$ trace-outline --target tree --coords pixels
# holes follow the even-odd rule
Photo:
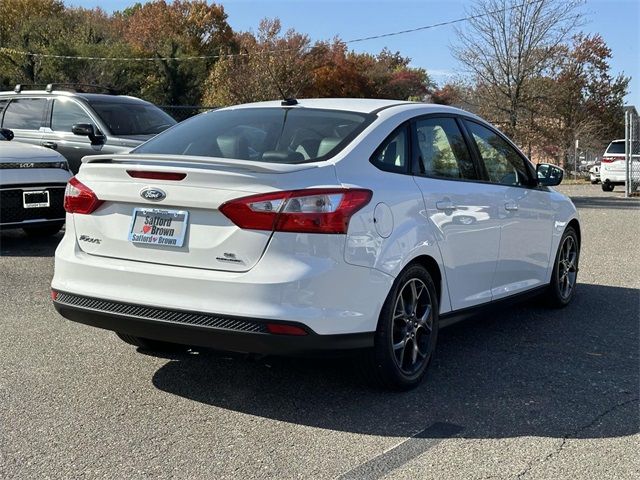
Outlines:
[[[337,37],[330,41],[321,41],[311,45],[308,36],[290,30],[282,34],[279,20],[262,20],[256,36],[248,32],[236,35],[235,43],[240,47],[234,54],[221,59],[212,69],[207,84],[206,102],[215,105],[225,105],[286,97],[363,97],[422,100],[433,86],[425,70],[409,67],[410,59],[385,49],[377,55],[356,53],[349,50],[346,44]]]
[[[551,138],[560,148],[559,153],[565,160],[573,155],[574,141],[579,140],[582,147],[600,151],[613,139],[624,135],[623,101],[626,94],[630,78],[623,75],[611,77],[609,61],[613,53],[601,36],[579,34],[573,38],[572,45],[562,47],[559,52],[559,61],[557,69],[553,76],[553,83],[550,87],[552,108],[546,114],[556,120]]]
[[[470,18],[465,29],[457,29],[459,45],[454,48],[454,53],[462,64],[468,68],[476,85],[476,92],[480,113],[503,123],[507,134],[519,140],[523,132],[520,123],[525,119],[531,117],[541,99],[543,93],[536,89],[536,79],[544,75],[551,67],[558,49],[581,21],[581,17],[577,10],[582,0],[478,0],[469,12]]]
[[[209,4],[204,0],[176,0],[170,4],[163,0],[156,0],[143,5],[138,4],[115,15],[115,20],[123,37],[131,46],[136,55],[142,57],[153,57],[156,61],[136,64],[145,72],[145,83],[140,94],[159,103],[180,104],[194,104],[199,102],[203,88],[203,80],[217,58],[209,58],[184,61],[179,57],[192,56],[214,57],[228,49],[233,38],[233,31],[226,21],[227,16],[221,5]]]
[[[60,20],[65,8],[63,2],[59,0],[0,0],[0,46],[22,52],[39,53],[56,53],[56,47],[60,45],[64,30],[64,23]],[[42,64],[39,57],[4,51],[0,51],[0,71],[6,82],[12,81],[16,83],[34,83],[40,80]]]
[[[234,41],[235,47],[228,56],[223,56],[211,70],[207,81],[204,102],[211,105],[226,105],[281,98],[282,94],[287,97],[297,96],[299,92],[307,86],[310,81],[310,72],[305,55],[310,43],[308,37],[291,29],[281,35],[281,25],[279,20],[263,19],[260,23],[256,37],[250,31],[236,35]]]

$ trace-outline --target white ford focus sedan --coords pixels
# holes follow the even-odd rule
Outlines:
[[[358,350],[364,374],[384,387],[404,389],[419,384],[434,353],[439,328],[482,308],[542,292],[556,306],[566,306],[574,296],[581,238],[578,214],[570,199],[550,188],[562,181],[562,170],[551,165],[535,168],[512,142],[484,120],[459,109],[421,103],[359,99],[316,99],[248,104],[208,112],[176,125],[127,154],[85,157],[78,175],[71,180],[66,190],[67,229],[56,253],[52,295],[56,309],[67,319],[115,331],[122,340],[147,350],[174,349],[186,345],[260,354],[298,355],[330,351]]]

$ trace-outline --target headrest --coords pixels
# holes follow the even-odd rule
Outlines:
[[[326,137],[322,139],[318,148],[317,157],[321,157],[327,154],[340,143],[343,139],[336,137]]]

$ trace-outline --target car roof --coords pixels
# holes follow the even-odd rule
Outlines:
[[[33,95],[40,97],[57,97],[61,96],[68,97],[80,97],[90,102],[130,103],[128,104],[150,103],[137,97],[118,95],[77,92],[62,90],[55,90],[51,92],[48,92],[44,90],[23,90],[19,93],[12,91],[4,91],[0,92],[0,98],[14,98],[29,97]]]
[[[469,113],[456,108],[441,105],[407,101],[382,99],[348,98],[312,98],[308,99],[297,99],[297,104],[289,106],[283,105],[288,108],[307,108],[348,111],[369,114],[385,109],[395,107],[401,108],[406,106],[415,108],[417,106],[434,112]],[[283,107],[282,99],[274,101],[270,101],[250,103],[226,107],[220,110],[228,110],[244,108],[264,108]]]

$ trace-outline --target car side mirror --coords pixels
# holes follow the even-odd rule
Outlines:
[[[87,123],[79,123],[73,125],[71,131],[76,135],[83,136],[87,136],[90,140],[92,144],[99,144],[104,142],[104,136],[95,129],[94,125]]]
[[[536,166],[536,172],[537,176],[538,184],[544,186],[557,186],[562,182],[564,174],[564,170],[557,166],[550,164],[541,163]]]
[[[0,135],[2,135],[7,141],[11,141],[14,137],[14,134],[12,130],[5,128],[0,128]]]

